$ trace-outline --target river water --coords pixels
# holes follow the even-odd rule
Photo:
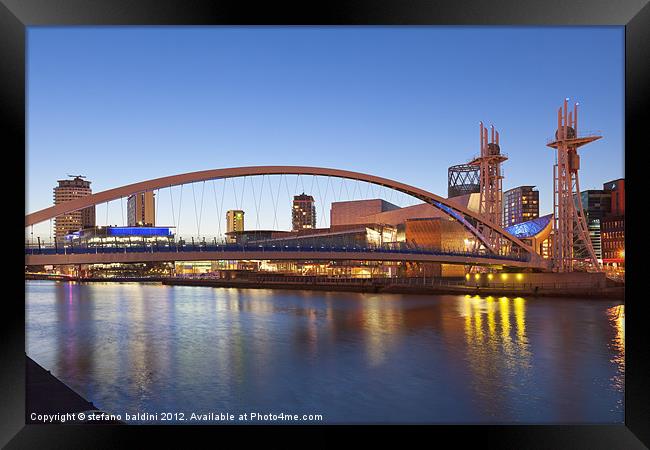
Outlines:
[[[99,408],[112,414],[157,414],[156,419],[139,423],[165,424],[164,417],[179,423],[209,423],[188,421],[192,414],[272,414],[322,415],[322,421],[308,420],[300,423],[616,423],[624,421],[624,318],[619,301],[551,298],[485,298],[450,295],[409,295],[167,286],[141,283],[75,283],[26,281],[26,354]]]

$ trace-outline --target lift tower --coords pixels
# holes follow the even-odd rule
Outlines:
[[[580,159],[576,149],[603,137],[596,133],[586,133],[579,137],[578,132],[578,103],[574,104],[573,112],[568,111],[568,98],[566,98],[562,107],[558,110],[557,127],[554,138],[546,145],[557,150],[556,161],[553,170],[554,192],[553,265],[553,270],[559,272],[569,272],[574,270],[576,261],[584,262],[593,269],[601,270],[590,239],[584,214],[580,191],[578,173],[580,166]]]
[[[468,163],[479,168],[480,201],[479,206],[479,214],[486,220],[500,227],[502,223],[502,183],[503,177],[501,171],[501,164],[509,158],[501,153],[499,143],[499,134],[492,124],[490,138],[488,141],[488,129],[480,121],[480,154]],[[499,237],[488,230],[481,231],[488,231],[490,243],[493,249],[499,252],[508,250],[500,248],[502,247]]]
[[[488,130],[480,121],[480,155],[474,158],[469,164],[479,167],[480,177],[480,196],[479,213],[487,220],[501,227],[502,217],[502,183],[501,164],[509,158],[501,153],[499,143],[499,133],[491,125],[491,138],[488,142]]]

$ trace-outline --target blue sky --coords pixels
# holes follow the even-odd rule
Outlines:
[[[84,174],[91,180],[94,192],[155,177],[210,168],[275,164],[324,166],[359,171],[399,180],[446,196],[447,166],[465,162],[478,151],[478,123],[482,120],[500,130],[502,152],[506,153],[504,189],[528,183],[539,186],[542,213],[552,212],[552,167],[555,155],[544,143],[554,132],[557,110],[565,96],[581,103],[581,130],[601,130],[604,137],[582,151],[581,188],[602,188],[603,182],[624,176],[624,31],[622,27],[500,27],[86,27],[68,28],[34,27],[28,29],[28,69],[27,211],[33,211],[52,205],[52,187],[68,174]]]

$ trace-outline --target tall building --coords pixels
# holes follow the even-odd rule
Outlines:
[[[611,194],[610,212],[601,220],[601,233],[602,255],[603,263],[621,265],[624,263],[625,253],[625,191],[624,178],[611,181],[603,184],[603,190]]]
[[[601,235],[601,223],[606,216],[610,215],[611,211],[611,192],[604,190],[587,190],[580,193],[584,216],[586,221],[589,237],[597,259],[601,260],[603,257]],[[578,254],[576,250],[576,258],[586,257],[586,255]]]
[[[81,210],[67,213],[54,219],[54,229],[55,239],[59,241],[63,240],[66,234],[85,228],[95,226],[95,205]],[[93,194],[90,187],[91,181],[84,180],[84,176],[79,175],[69,180],[58,180],[58,186],[53,188],[55,205]]]
[[[520,186],[504,192],[503,197],[503,226],[506,227],[529,221],[539,217],[539,193],[534,186]]]
[[[609,192],[611,195],[611,203],[610,214],[615,215],[625,215],[625,182],[624,178],[620,178],[603,184],[603,190]]]
[[[316,227],[316,211],[314,199],[312,196],[304,194],[304,192],[300,195],[294,196],[292,212],[292,230],[296,231],[304,229],[312,229]]]
[[[227,223],[227,233],[236,232],[240,232],[244,231],[244,214],[245,214],[243,210],[228,210],[226,215]],[[236,241],[236,236],[229,236],[228,239],[231,243]]]
[[[127,202],[127,221],[129,227],[140,226],[155,226],[155,200],[153,191],[150,191],[136,194],[134,194],[128,197]]]

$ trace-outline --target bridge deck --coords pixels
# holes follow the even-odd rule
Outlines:
[[[536,267],[527,259],[495,255],[485,255],[413,249],[382,249],[318,248],[310,248],[219,246],[189,247],[109,248],[93,248],[57,249],[26,249],[25,265],[51,265],[74,264],[156,262],[175,261],[230,260],[352,260],[430,262],[495,266]]]

